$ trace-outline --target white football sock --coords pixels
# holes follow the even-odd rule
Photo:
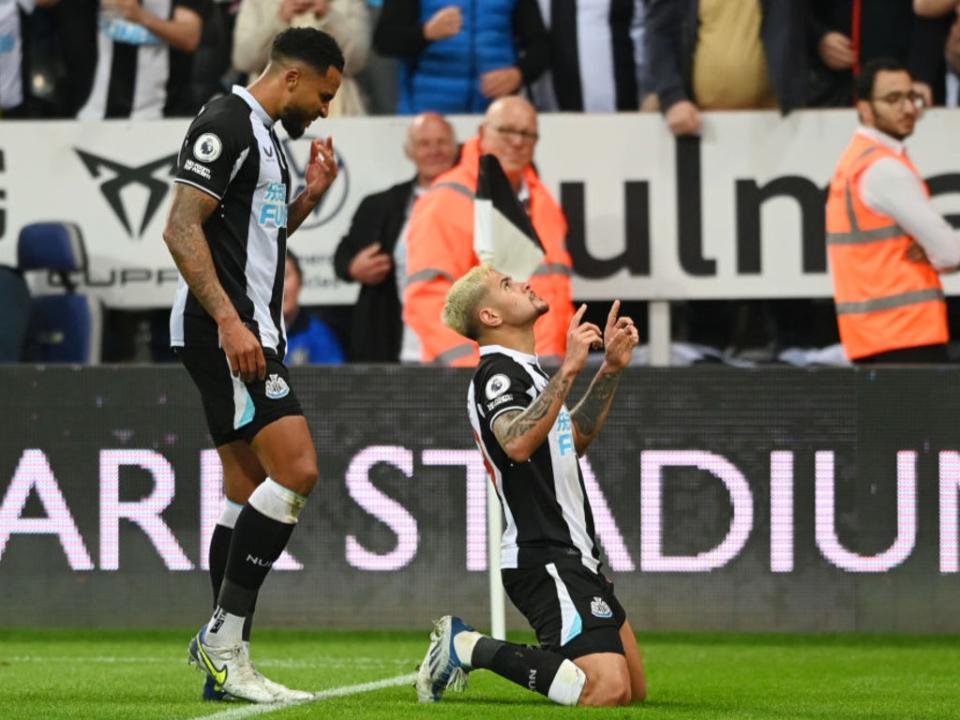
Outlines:
[[[217,607],[207,625],[207,629],[203,640],[204,644],[211,647],[228,647],[238,645],[242,642],[242,633],[245,620],[244,616],[235,615],[227,612]]]
[[[561,705],[576,706],[587,680],[586,673],[568,659],[564,659],[548,690],[549,699]]]
[[[295,525],[304,506],[306,501],[305,497],[281,485],[268,477],[255,489],[248,500],[248,504],[266,517],[285,524]]]
[[[480,633],[475,631],[463,631],[454,636],[453,642],[455,651],[461,662],[469,667],[472,667],[472,659],[473,651],[479,639],[484,636]]]
[[[226,498],[219,520],[217,524],[230,529],[234,529],[238,517],[243,505],[234,502]]]

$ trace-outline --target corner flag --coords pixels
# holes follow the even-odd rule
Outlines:
[[[480,157],[478,186],[474,206],[474,249],[481,262],[489,262],[495,269],[521,281],[527,280],[543,262],[544,250],[529,217],[519,202],[496,157],[492,155],[484,155]]]

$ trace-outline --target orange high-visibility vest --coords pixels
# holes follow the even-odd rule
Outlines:
[[[416,333],[420,342],[423,362],[464,367],[475,366],[479,360],[477,345],[444,325],[441,316],[447,292],[453,283],[479,262],[474,250],[474,196],[478,184],[480,149],[477,137],[464,143],[459,164],[436,179],[428,192],[418,198],[411,214],[407,236],[407,273],[403,307],[403,319]],[[566,249],[567,224],[562,209],[530,166],[522,173],[530,195],[530,218],[545,251],[543,263],[529,280],[531,287],[550,307],[549,312],[538,320],[534,327],[536,353],[542,357],[553,356],[561,359],[565,355],[567,330],[574,312],[572,304],[572,261]]]
[[[834,284],[834,291],[840,338],[848,357],[853,360],[897,349],[946,343],[949,339],[944,295],[938,272],[926,261],[911,261],[905,255],[914,241],[891,216],[878,213],[865,204],[860,193],[859,182],[866,169],[880,158],[892,158],[905,164],[920,180],[928,196],[929,191],[915,167],[908,158],[862,132],[857,132],[838,163],[830,185],[826,211],[826,224],[828,253]]]

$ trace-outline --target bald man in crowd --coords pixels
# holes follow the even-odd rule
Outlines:
[[[480,156],[487,153],[496,156],[519,201],[526,210],[545,252],[543,262],[530,279],[531,289],[550,306],[552,311],[538,320],[534,328],[537,354],[548,362],[561,359],[565,355],[567,330],[573,313],[571,284],[572,264],[566,249],[567,224],[561,208],[541,181],[532,164],[539,135],[537,113],[531,104],[523,98],[512,96],[497,100],[489,108],[476,136],[464,144],[458,165],[436,179],[429,191],[419,199],[410,218],[407,240],[407,262],[403,317],[406,328],[403,359],[450,366],[476,366],[479,358],[477,346],[441,323],[441,316],[447,292],[454,282],[480,263],[474,249],[474,196],[477,188]],[[414,347],[408,342],[410,334],[414,336]]]
[[[360,293],[352,314],[348,359],[353,362],[398,362],[403,334],[401,307],[406,260],[406,249],[403,239],[403,232],[416,199],[427,190],[437,177],[451,168],[456,160],[457,147],[453,127],[438,113],[425,113],[415,117],[408,128],[405,152],[416,168],[416,177],[364,198],[354,214],[348,234],[342,238],[334,257],[335,272],[341,280],[361,283]]]

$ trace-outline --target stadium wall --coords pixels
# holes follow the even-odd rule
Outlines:
[[[916,632],[960,632],[958,517],[960,446],[954,411],[960,404],[960,375],[936,369],[827,370],[635,369],[624,377],[615,411],[582,465],[609,571],[636,629]],[[207,435],[197,392],[179,367],[21,367],[0,367],[0,413],[0,626],[185,626],[201,621],[210,599],[203,548],[219,513],[220,466]],[[488,619],[485,542],[485,473],[469,432],[464,405],[468,372],[428,368],[351,367],[293,369],[293,382],[313,426],[322,476],[286,555],[264,589],[258,622],[265,626],[424,628],[439,614],[455,611],[484,627]],[[508,625],[522,628],[522,619],[510,609]]]

